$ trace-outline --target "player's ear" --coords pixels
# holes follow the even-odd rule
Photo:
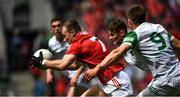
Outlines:
[[[71,32],[73,37],[74,35],[75,37],[76,32],[77,31],[73,30]]]
[[[71,33],[75,33],[75,30],[71,30]]]
[[[132,30],[132,22],[129,18],[128,21],[128,25]]]

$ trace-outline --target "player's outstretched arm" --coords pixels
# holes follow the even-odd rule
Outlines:
[[[109,53],[106,57],[99,65],[100,68],[101,66],[101,69],[105,68],[114,63],[117,63],[123,56],[131,47],[131,46],[127,44],[123,44],[117,48]]]
[[[84,77],[86,80],[90,80],[94,77],[96,76],[99,71],[104,69],[110,65],[117,62],[121,59],[122,56],[123,58],[124,53],[126,53],[129,49],[131,46],[127,44],[122,44],[122,45],[114,50],[110,53],[109,52],[109,56],[108,54],[105,59],[99,64],[94,68],[92,69],[90,69],[86,71],[85,70]]]
[[[69,55],[64,55],[63,59],[59,60],[43,60],[44,62],[43,63],[45,64],[41,64],[48,68],[52,69],[61,70],[72,69],[69,67],[75,60],[75,56],[71,54],[67,54]]]

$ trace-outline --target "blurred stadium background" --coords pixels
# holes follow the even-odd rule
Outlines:
[[[108,40],[108,30],[107,32],[108,23],[113,19],[118,17],[123,19],[126,21],[127,17],[126,14],[127,10],[131,5],[140,3],[144,5],[147,9],[147,20],[154,23],[159,23],[163,25],[167,30],[177,38],[180,39],[180,0],[0,0],[0,96],[35,96],[61,95],[59,96],[65,95],[68,79],[62,75],[56,82],[56,86],[53,92],[49,89],[45,83],[44,72],[37,70],[33,70],[28,67],[28,59],[32,53],[36,50],[40,48],[47,48],[47,43],[48,39],[52,36],[50,33],[50,20],[55,16],[59,16],[64,21],[69,18],[73,18],[77,19],[81,23],[82,29],[93,33],[102,40],[108,44],[112,48],[113,48]],[[147,86],[152,77],[150,73],[146,73],[130,65],[125,71],[131,76],[134,88],[134,93],[135,95],[140,92],[143,88]],[[180,54],[180,51],[176,52],[178,58]]]

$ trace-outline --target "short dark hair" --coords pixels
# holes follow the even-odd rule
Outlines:
[[[132,20],[133,23],[136,24],[140,24],[144,22],[145,22],[146,14],[145,8],[141,5],[133,5],[128,11],[128,17],[131,21]]]
[[[61,18],[59,17],[53,17],[50,22],[51,23],[56,22],[54,21],[58,21],[62,22]]]
[[[109,31],[110,31],[114,33],[119,33],[120,30],[125,30],[123,31],[127,32],[127,27],[124,21],[118,18],[118,19],[113,20],[109,25],[109,29],[108,27]]]
[[[68,19],[64,24],[63,26],[67,27],[67,30],[70,31],[80,32],[81,30],[81,28],[78,22],[74,19]]]

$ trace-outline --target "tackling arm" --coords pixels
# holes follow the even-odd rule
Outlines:
[[[109,56],[108,54],[105,59],[98,65],[97,64],[98,67],[97,68],[103,69],[114,63],[118,62],[123,56],[130,48],[131,46],[127,44],[122,44],[122,45],[114,50],[110,53],[109,52]]]
[[[128,49],[132,46],[125,44],[122,45],[116,49],[114,50],[110,53],[109,52],[109,56],[108,54],[105,59],[99,64],[94,68],[92,69],[90,69],[86,71],[85,70],[84,77],[86,80],[90,80],[97,75],[97,73],[104,69],[110,65],[117,62],[123,57],[124,53],[126,53]]]

